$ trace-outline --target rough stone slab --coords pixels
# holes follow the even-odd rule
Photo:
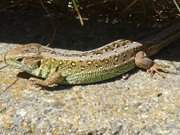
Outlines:
[[[38,135],[42,135],[46,134],[51,135],[107,135],[176,135],[180,134],[180,62],[177,57],[176,59],[169,62],[177,69],[176,73],[168,74],[163,78],[157,75],[153,77],[144,72],[139,70],[135,70],[129,73],[111,80],[96,84],[89,85],[69,86],[61,86],[47,90],[39,90],[29,85],[28,80],[24,78],[17,78],[16,75],[20,71],[9,67],[3,68],[0,71],[0,134],[8,134],[12,135],[17,134]],[[9,48],[15,45],[0,44],[0,54],[4,53]],[[166,59],[170,50],[165,50],[165,54],[161,57]],[[172,51],[172,55],[176,56],[178,51]]]

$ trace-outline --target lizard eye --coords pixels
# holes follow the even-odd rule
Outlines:
[[[22,62],[23,58],[16,58],[16,61],[21,62]]]

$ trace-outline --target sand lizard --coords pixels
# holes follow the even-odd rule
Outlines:
[[[5,61],[8,65],[13,66],[42,79],[35,78],[31,79],[36,84],[43,86],[49,86],[55,84],[87,84],[101,81],[115,77],[124,73],[134,68],[136,65],[141,68],[148,69],[154,67],[154,62],[145,55],[150,56],[155,54],[175,40],[180,38],[180,22],[175,24],[150,37],[137,42],[123,39],[115,41],[99,48],[93,50],[76,53],[64,53],[60,50],[50,48],[36,43],[32,43],[23,45],[18,45],[14,48],[7,52],[5,56]]]

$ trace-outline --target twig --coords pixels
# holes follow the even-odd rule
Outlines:
[[[3,65],[5,66],[0,67],[0,71],[1,70],[5,68],[9,66],[7,65]]]
[[[138,2],[140,0],[134,0],[126,7],[124,8],[126,9],[123,9],[122,13],[124,13],[130,8]]]
[[[18,80],[18,78],[15,78],[17,79],[13,82],[3,90],[0,92],[0,94],[4,93],[6,91],[15,84]]]
[[[180,8],[177,2],[175,1],[177,0],[173,0],[174,3],[176,7],[180,14]]]
[[[40,0],[40,3],[42,7],[49,16],[50,14],[50,13],[42,0]]]
[[[79,18],[81,25],[84,26],[84,23],[79,10],[76,4],[75,0],[72,0],[73,6]]]

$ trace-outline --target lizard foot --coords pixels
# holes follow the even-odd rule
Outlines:
[[[39,79],[37,78],[31,77],[29,80],[31,85],[35,85],[34,86],[43,88],[44,87],[52,87],[56,85],[57,84],[51,84],[46,80]]]
[[[159,64],[155,62],[148,57],[145,52],[141,51],[137,53],[135,57],[135,62],[136,66],[147,71],[152,76],[156,73],[162,77],[165,78],[165,75],[162,73],[169,73],[169,71],[167,69],[169,66],[163,64]]]
[[[29,79],[28,86],[30,87],[34,87],[39,90],[40,90],[44,87],[39,84],[40,79],[39,79],[32,77],[30,78]]]
[[[162,77],[163,78],[165,78],[165,74],[163,74],[164,71],[158,66],[156,65],[158,64],[155,64],[148,69],[147,70],[148,74],[149,72],[152,78],[155,73],[156,73]]]
[[[46,80],[35,78],[33,77],[29,79],[33,85],[37,85],[43,87],[52,87],[56,86],[64,80],[64,78],[62,77],[60,73],[56,72],[55,72],[51,74],[45,79]]]

